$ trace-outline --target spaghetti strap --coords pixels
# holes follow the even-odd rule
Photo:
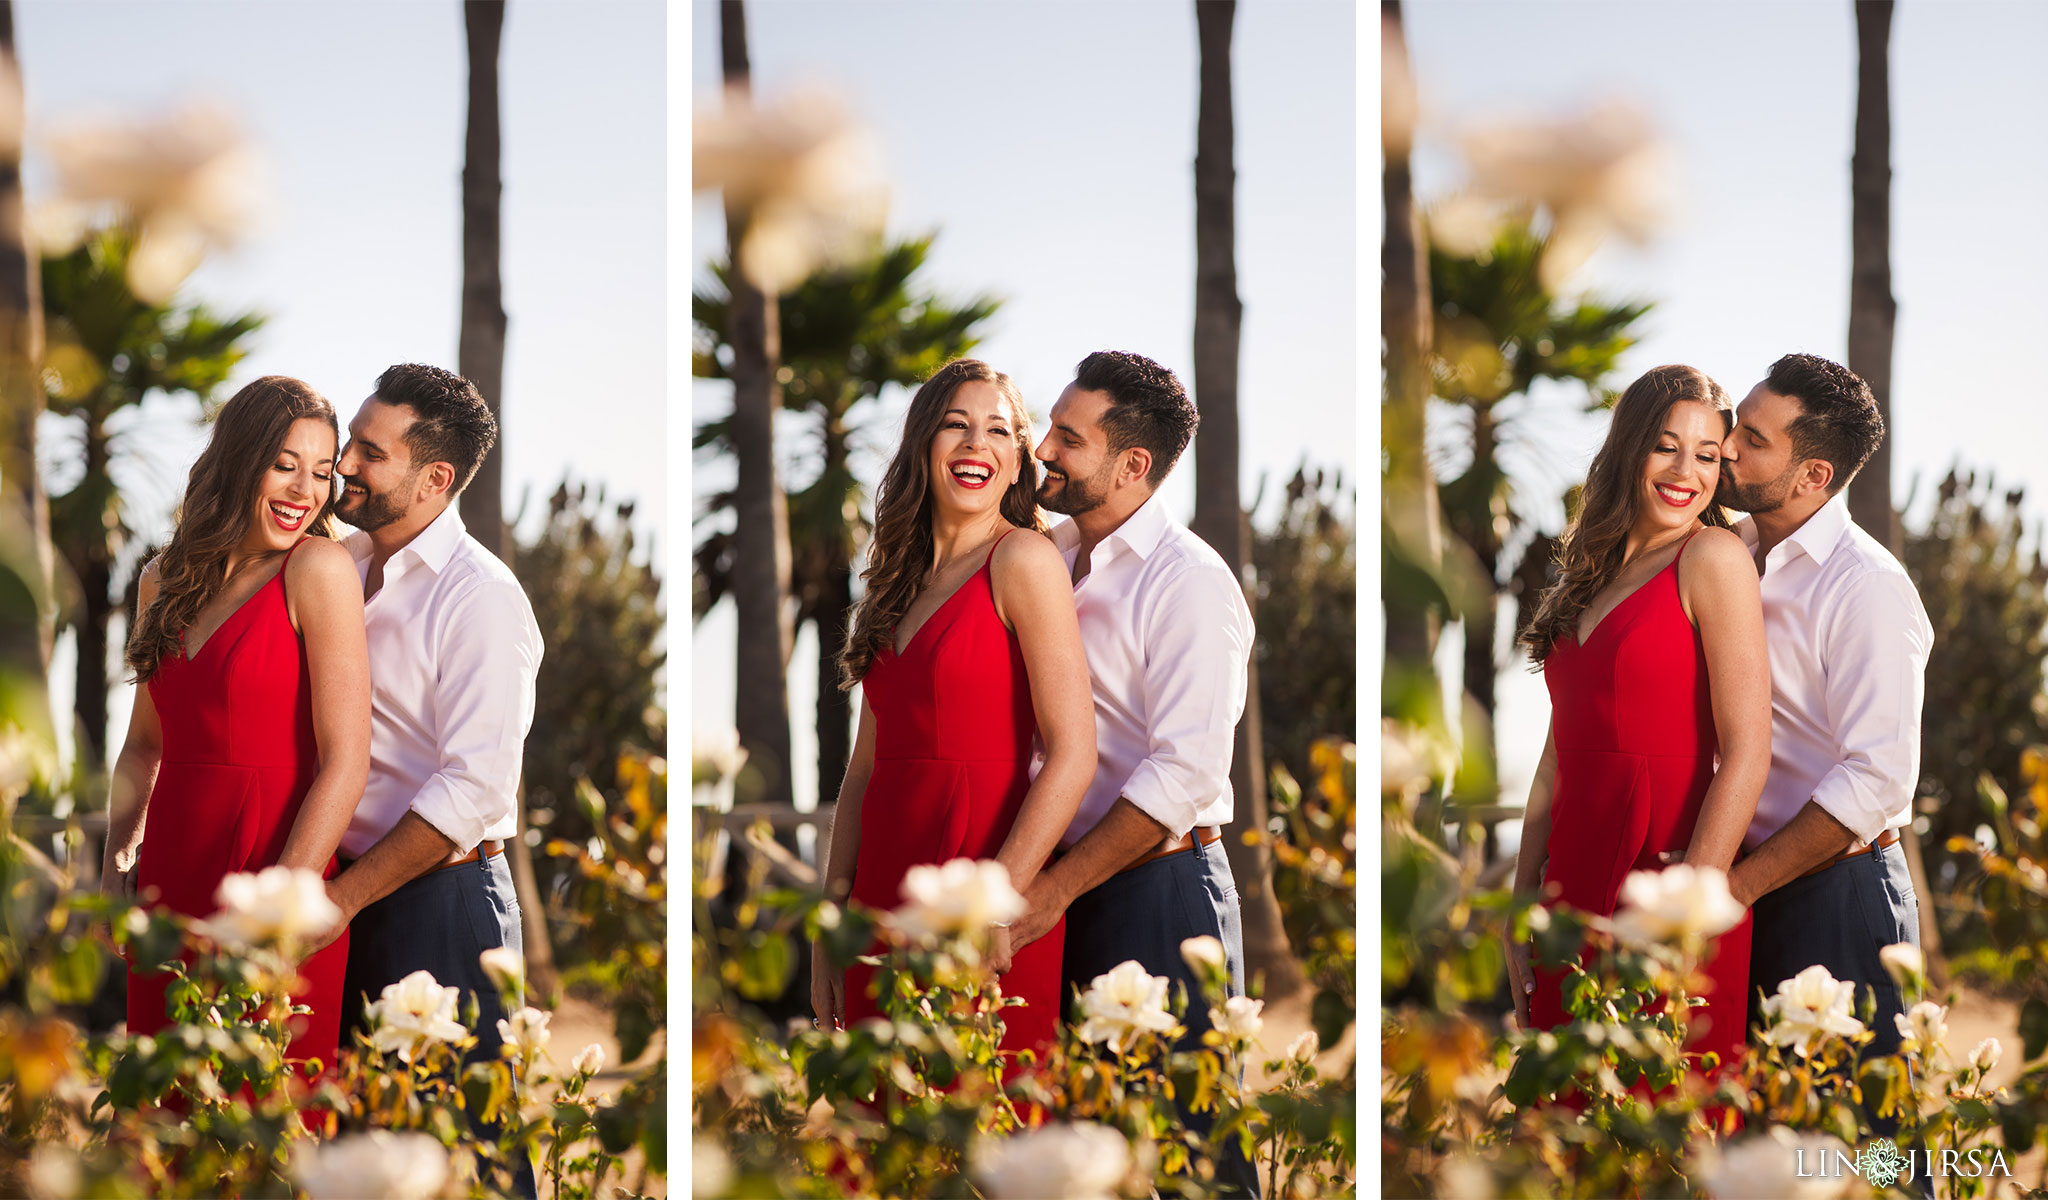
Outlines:
[[[1702,524],[1700,528],[1696,529],[1681,542],[1680,549],[1674,557],[1671,567],[1674,577],[1674,585],[1680,584],[1682,577],[1682,572],[1680,566],[1683,556],[1691,541],[1708,526]]]
[[[992,569],[994,556],[1002,541],[1012,533],[1016,532],[1019,527],[1012,525],[997,537],[989,552],[984,564],[983,570],[988,571],[992,577]]]
[[[280,590],[289,606],[289,586],[286,578],[290,557],[314,535],[308,534],[298,539],[286,552],[276,575]]]

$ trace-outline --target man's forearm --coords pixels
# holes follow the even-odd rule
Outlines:
[[[1039,880],[1054,893],[1062,907],[1104,881],[1168,838],[1167,828],[1128,800],[1120,797],[1101,821],[1072,848],[1040,873]]]
[[[447,860],[456,851],[456,844],[415,813],[408,811],[395,827],[330,882],[330,893],[336,903],[352,916]]]
[[[1735,863],[1729,874],[1730,890],[1736,900],[1747,905],[1839,855],[1858,843],[1856,835],[1819,805],[1809,800],[1790,822],[1757,847],[1755,851]]]

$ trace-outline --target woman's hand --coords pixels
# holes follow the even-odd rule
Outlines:
[[[845,1015],[845,973],[830,962],[821,942],[814,942],[812,947],[811,1000],[815,1015],[814,1024],[827,1031],[843,1028]]]
[[[1525,1031],[1530,1028],[1530,1002],[1535,985],[1530,942],[1516,938],[1511,928],[1504,933],[1504,948],[1517,1026]]]

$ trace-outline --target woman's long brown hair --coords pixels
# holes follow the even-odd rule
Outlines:
[[[321,419],[340,437],[334,407],[307,384],[286,376],[265,376],[243,387],[216,413],[209,442],[191,470],[169,544],[155,561],[159,590],[150,605],[139,614],[127,646],[126,661],[139,683],[149,681],[165,658],[179,650],[183,633],[201,610],[220,593],[226,582],[229,554],[246,535],[263,476],[277,458],[296,420]],[[333,486],[307,527],[308,536],[333,537]]]
[[[1726,391],[1705,373],[1686,365],[1667,365],[1654,368],[1630,385],[1616,403],[1609,432],[1589,471],[1578,515],[1570,522],[1559,546],[1557,579],[1543,594],[1536,616],[1522,639],[1534,663],[1540,666],[1565,634],[1575,634],[1578,620],[1592,599],[1611,583],[1625,564],[1627,539],[1639,515],[1641,504],[1640,482],[1645,464],[1663,430],[1669,408],[1682,401],[1698,402],[1723,412],[1725,428],[1732,428],[1733,405]],[[1704,524],[1728,528],[1728,517],[1719,505],[1710,501],[1700,517]]]
[[[1045,532],[1047,527],[1035,501],[1038,473],[1032,449],[1029,413],[1013,380],[979,360],[961,359],[944,365],[921,385],[911,400],[900,445],[886,471],[877,493],[875,531],[863,575],[864,596],[854,611],[851,629],[840,659],[842,689],[852,689],[864,677],[921,590],[933,564],[934,542],[931,524],[929,464],[931,446],[954,393],[963,384],[976,381],[990,383],[1002,393],[1010,408],[1012,433],[1021,467],[1018,480],[1001,496],[1000,513],[1012,526]]]

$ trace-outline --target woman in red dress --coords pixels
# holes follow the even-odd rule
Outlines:
[[[103,886],[192,918],[211,915],[223,877],[279,864],[333,876],[335,851],[364,789],[369,763],[369,679],[360,582],[351,557],[331,535],[338,429],[332,405],[302,382],[274,375],[248,384],[220,409],[207,447],[194,465],[170,544],[142,573],[127,661],[139,681],[130,726],[113,774]],[[313,1012],[293,1022],[287,1056],[333,1066],[336,1056],[347,939],[345,934],[298,965],[304,983],[291,996]],[[166,1027],[165,975],[136,967],[129,983],[128,1030],[139,1035]]]
[[[827,886],[872,909],[895,909],[908,868],[963,858],[999,862],[1022,893],[1058,844],[1096,767],[1093,702],[1068,573],[1039,516],[1027,410],[1011,379],[974,360],[957,360],[940,369],[918,389],[910,404],[903,439],[878,491],[876,530],[860,606],[842,659],[845,686],[861,685],[864,698],[854,750],[838,796],[825,874]],[[1054,1041],[1060,1009],[1062,929],[1011,955],[1006,928],[994,927],[989,938],[1004,993],[1027,1003],[1003,1010],[1005,1053],[1044,1049]],[[842,973],[814,946],[812,1000],[819,1022],[843,1025],[877,1014],[869,967]],[[1033,777],[1034,738],[1044,744],[1044,764]]]
[[[1667,366],[1651,370],[1627,389],[1615,407],[1611,429],[1589,472],[1580,513],[1564,536],[1558,579],[1545,594],[1525,642],[1544,674],[1553,708],[1550,732],[1528,800],[1514,886],[1596,915],[1612,915],[1626,875],[1677,861],[1727,871],[1738,853],[1769,768],[1771,703],[1757,567],[1713,500],[1721,478],[1721,446],[1732,425],[1732,405],[1722,387],[1692,367]],[[1705,965],[1707,1005],[1692,1011],[1687,1050],[1733,1060],[1745,1040],[1750,927],[1748,916],[1716,941]],[[1525,1028],[1551,1028],[1569,1022],[1558,971],[1532,970],[1528,944],[1511,944],[1508,957],[1517,1017]]]

